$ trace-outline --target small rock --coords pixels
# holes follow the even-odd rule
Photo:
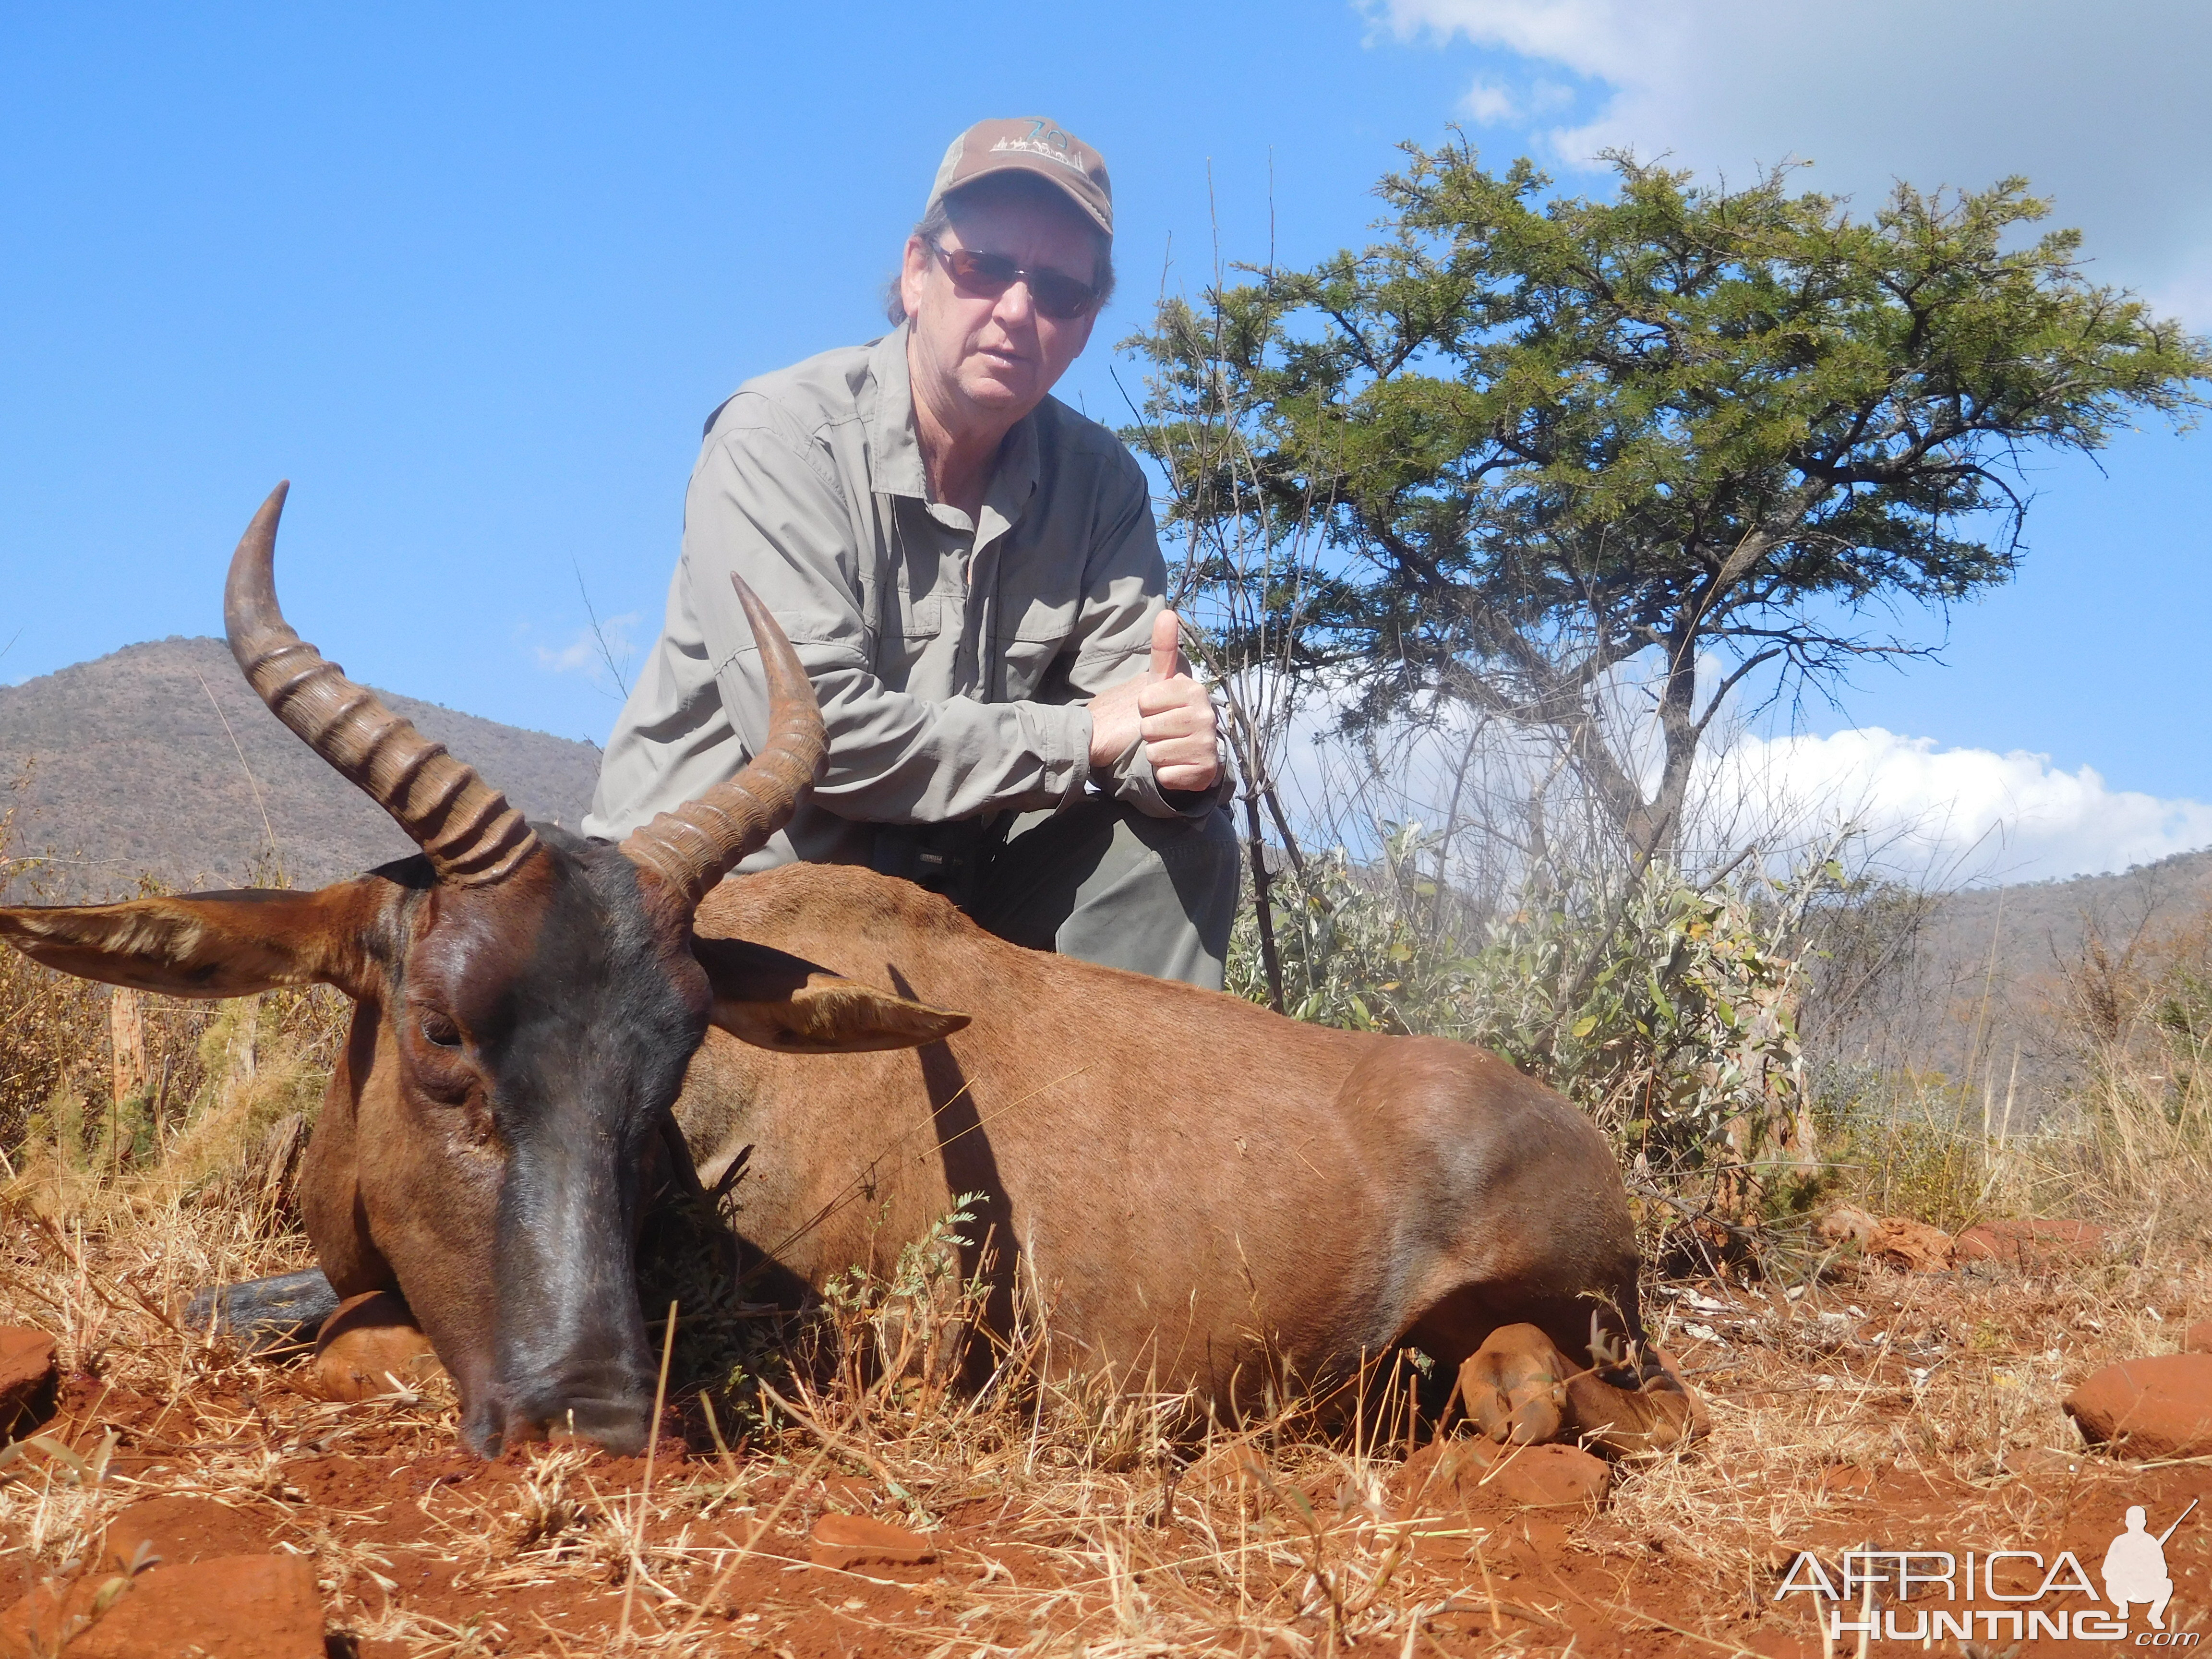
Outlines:
[[[1420,1447],[1403,1462],[1390,1484],[1408,1502],[1418,1507],[1437,1491],[1453,1491],[1463,1486],[1471,1490],[1492,1468],[1498,1455],[1498,1449],[1484,1438],[1469,1437],[1438,1440]]]
[[[911,1567],[930,1565],[938,1559],[936,1548],[929,1539],[908,1528],[866,1516],[830,1513],[817,1522],[811,1534],[810,1555],[815,1565],[844,1570],[866,1566]]]
[[[2065,1262],[2094,1260],[2111,1249],[2110,1230],[2092,1222],[2061,1218],[2014,1218],[1980,1223],[1964,1231],[1954,1243],[1958,1261],[1992,1261],[2026,1270]]]
[[[2181,1341],[2181,1352],[2193,1353],[2212,1353],[2212,1318],[2194,1322],[2185,1330]]]
[[[139,1501],[118,1511],[109,1523],[102,1559],[104,1571],[126,1571],[143,1559],[167,1566],[182,1565],[204,1559],[246,1555],[267,1550],[268,1529],[240,1512],[207,1498],[169,1497]]]
[[[227,1659],[324,1659],[324,1620],[312,1562],[305,1557],[255,1555],[224,1558],[139,1574],[135,1579],[92,1574],[63,1589],[50,1584],[34,1590],[0,1617],[0,1659],[54,1653],[65,1644],[69,1659],[175,1659],[198,1652]],[[104,1611],[98,1607],[103,1595],[112,1599]]]
[[[1951,1265],[1954,1241],[1939,1229],[1900,1217],[1878,1218],[1854,1206],[1838,1205],[1827,1211],[1815,1224],[1816,1237],[1832,1248],[1854,1243],[1869,1257],[1881,1259],[1914,1272],[1942,1271]]]
[[[58,1381],[54,1339],[46,1332],[29,1328],[0,1327],[0,1439],[22,1426],[42,1420],[53,1406]]]
[[[1942,1272],[1951,1267],[1954,1245],[1952,1237],[1934,1226],[1902,1218],[1883,1218],[1862,1245],[1867,1256],[1882,1260],[1915,1273]]]
[[[2063,1403],[2086,1439],[2130,1457],[2142,1459],[2183,1458],[2212,1455],[2212,1354],[2185,1353],[2137,1358],[2104,1368],[2082,1382]]]
[[[389,1291],[372,1291],[344,1300],[324,1326],[318,1338],[308,1390],[326,1400],[356,1401],[393,1392],[397,1383],[411,1389],[443,1370],[426,1335],[416,1326],[404,1300]]]

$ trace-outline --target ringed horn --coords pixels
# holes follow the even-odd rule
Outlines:
[[[423,851],[441,882],[478,886],[500,880],[520,865],[538,844],[525,817],[474,771],[347,678],[285,623],[274,591],[275,535],[289,484],[280,482],[255,516],[234,556],[225,592],[226,629],[233,653],[249,684],[279,720],[386,811]],[[796,655],[757,599],[738,581],[737,588],[767,663],[772,714],[769,742],[737,776],[635,832],[622,845],[626,855],[661,877],[692,907],[732,866],[782,825],[827,753],[817,700]]]
[[[826,735],[815,693],[796,653],[765,605],[733,572],[731,580],[761,655],[770,705],[769,732],[763,748],[736,775],[632,831],[620,848],[635,863],[660,878],[689,912],[736,866],[787,823],[801,791],[815,781],[828,757]]]

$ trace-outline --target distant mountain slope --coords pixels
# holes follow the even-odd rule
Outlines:
[[[46,867],[52,897],[91,897],[133,892],[143,872],[179,888],[243,884],[265,865],[272,836],[283,869],[295,885],[319,885],[411,852],[412,846],[390,819],[276,720],[246,684],[222,640],[171,636],[0,690],[0,787],[30,768],[27,785],[18,793],[0,793],[0,811],[14,803],[13,851],[52,850],[56,862]],[[576,828],[590,801],[600,757],[594,746],[518,728],[382,691],[386,703],[471,765],[530,817]]]
[[[2069,1016],[2094,940],[2115,965],[2139,945],[2157,959],[2166,939],[2212,922],[2212,851],[2202,849],[2112,874],[1958,891],[1933,898],[1915,937],[1885,972],[1868,1000],[1839,1022],[1814,1018],[1810,1045],[1823,1058],[1937,1071],[1969,1084],[2000,1113],[2008,1089],[2017,1089],[2016,1124],[2031,1123],[2063,1088],[2077,1084],[2078,1029]]]

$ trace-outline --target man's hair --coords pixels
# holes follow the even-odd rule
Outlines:
[[[908,236],[931,245],[957,222],[960,205],[982,200],[988,195],[1051,204],[1076,212],[1065,197],[1048,184],[1022,173],[989,175],[931,204],[924,217],[913,228]],[[1093,284],[1101,310],[1109,300],[1115,284],[1111,238],[1086,222],[1095,248]],[[902,265],[891,274],[885,289],[885,316],[894,326],[908,319],[902,293]]]

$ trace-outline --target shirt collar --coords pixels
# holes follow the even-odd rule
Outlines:
[[[875,491],[927,501],[927,479],[916,433],[908,355],[908,325],[903,322],[871,347],[868,369],[877,392],[872,409],[865,414]],[[995,508],[1009,524],[1018,519],[1037,487],[1039,448],[1036,428],[1037,411],[1032,411],[1010,430],[985,491],[986,509]]]
[[[869,372],[876,390],[872,408],[865,415],[875,491],[927,500],[927,480],[915,429],[908,360],[908,325],[903,322],[874,343],[870,353]]]

